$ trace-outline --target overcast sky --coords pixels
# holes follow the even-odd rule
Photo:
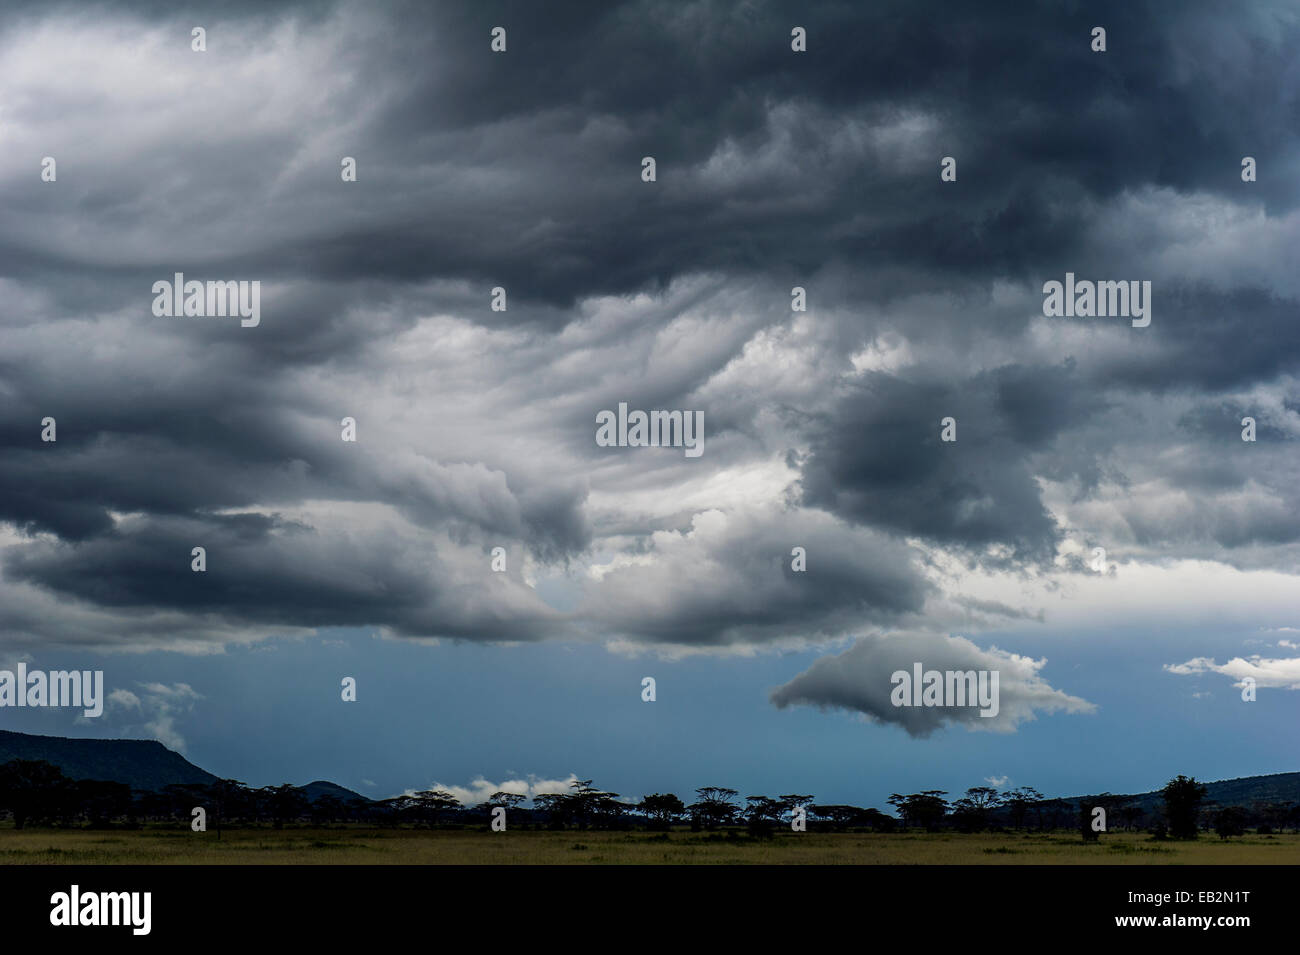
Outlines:
[[[113,701],[97,721],[63,712],[0,710],[0,726],[32,732],[159,738],[208,770],[258,785],[325,777],[375,797],[436,784],[470,795],[505,781],[587,779],[629,796],[708,785],[879,806],[888,792],[1031,784],[1050,794],[1156,789],[1177,772],[1209,779],[1300,770],[1300,312],[1300,15],[1292,3],[1017,3],[954,11],[909,3],[640,2],[129,5],[10,4],[0,38],[0,663],[104,670]],[[999,716],[893,707],[889,673],[912,665],[1000,670]],[[620,406],[702,414],[704,450],[598,446],[595,416]],[[1076,279],[1151,282],[1150,319],[1045,317],[1043,284]],[[155,316],[152,284],[185,279],[261,282],[260,319]],[[358,679],[357,703],[339,699],[344,676]],[[207,572],[191,571],[192,547],[206,548]],[[641,701],[642,677],[656,677],[656,702]]]

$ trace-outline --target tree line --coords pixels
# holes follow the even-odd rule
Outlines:
[[[204,809],[207,827],[309,824],[317,826],[344,824],[429,827],[486,825],[496,807],[507,809],[511,828],[667,830],[687,823],[693,831],[743,828],[753,836],[768,836],[798,820],[810,831],[904,831],[908,829],[978,831],[1078,829],[1086,839],[1097,837],[1095,809],[1105,811],[1106,831],[1146,829],[1158,838],[1193,838],[1210,828],[1226,839],[1252,828],[1261,834],[1300,828],[1300,803],[1258,801],[1249,807],[1219,806],[1205,800],[1206,788],[1194,779],[1179,775],[1161,790],[1162,806],[1151,813],[1129,798],[1104,793],[1075,800],[1049,799],[1030,786],[1002,792],[987,786],[973,787],[951,802],[943,789],[889,796],[895,816],[874,808],[820,803],[810,794],[741,797],[737,790],[716,786],[700,787],[689,804],[670,792],[651,794],[634,803],[594,786],[592,779],[572,781],[569,792],[536,795],[528,808],[523,795],[498,791],[479,804],[466,806],[449,791],[425,790],[382,800],[342,799],[328,792],[312,800],[304,789],[289,784],[252,788],[232,778],[208,784],[172,784],[158,791],[139,791],[119,782],[68,779],[57,766],[38,760],[16,760],[0,765],[0,808],[19,830],[30,825],[98,828],[192,821],[194,808]]]

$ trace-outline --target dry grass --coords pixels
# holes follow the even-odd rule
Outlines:
[[[1143,833],[1104,834],[1098,844],[1083,844],[1075,833],[969,834],[780,833],[770,840],[752,840],[742,834],[544,831],[402,830],[337,827],[321,829],[310,828],[227,830],[218,842],[215,832],[199,833],[173,829],[122,831],[0,830],[0,864],[477,864],[500,865],[559,864],[1016,864],[1289,864],[1300,864],[1300,835],[1246,836],[1225,842],[1210,834],[1194,842],[1155,841]]]

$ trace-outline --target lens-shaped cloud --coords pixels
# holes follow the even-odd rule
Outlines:
[[[818,659],[810,668],[771,692],[771,701],[781,709],[798,704],[855,712],[877,723],[897,725],[913,737],[926,737],[947,726],[958,725],[971,729],[1008,733],[1042,713],[1084,714],[1095,711],[1095,705],[1050,686],[1039,672],[1047,662],[993,648],[983,649],[964,637],[928,632],[899,632],[862,637],[843,653]],[[890,697],[896,687],[890,677],[899,670],[912,675],[916,663],[922,664],[923,671],[997,671],[998,701],[996,716],[984,717],[977,706],[895,706]]]

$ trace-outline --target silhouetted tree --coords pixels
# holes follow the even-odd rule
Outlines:
[[[301,788],[286,783],[276,787],[264,787],[258,792],[264,796],[267,810],[276,829],[283,828],[284,823],[293,821],[299,818],[310,802]]]
[[[1283,831],[1295,807],[1292,803],[1282,801],[1256,801],[1252,806],[1253,814],[1258,821],[1260,832]]]
[[[897,829],[898,821],[893,817],[873,807],[858,810],[853,822],[855,826],[868,828],[875,831],[884,832],[891,832]]]
[[[644,797],[641,803],[636,807],[656,825],[665,829],[670,828],[673,821],[685,812],[686,808],[683,802],[674,794],[652,794]]]
[[[166,794],[154,791],[144,791],[139,794],[136,801],[138,811],[146,820],[157,821],[171,816],[170,807],[170,801]]]
[[[874,808],[865,808],[849,805],[813,805],[808,807],[808,812],[818,820],[824,820],[833,831],[840,831],[846,828],[869,828],[876,831],[892,831],[898,827],[898,820]]]
[[[1242,836],[1245,832],[1245,823],[1246,813],[1241,807],[1231,806],[1220,809],[1216,814],[1215,823],[1215,832],[1224,840],[1232,836]]]
[[[601,828],[617,828],[621,825],[630,806],[617,798],[619,794],[611,792],[600,792],[591,803],[591,815],[594,825]]]
[[[375,815],[373,802],[361,798],[353,797],[344,801],[345,817],[351,821],[372,821]]]
[[[64,788],[71,794],[71,801],[78,815],[84,815],[92,829],[107,827],[112,820],[131,812],[133,802],[130,786],[120,782],[96,780],[80,780]]]
[[[750,835],[769,836],[785,810],[785,804],[779,800],[775,800],[765,796],[758,795],[746,797],[747,807],[742,811],[742,815],[746,822]]]
[[[893,806],[899,817],[901,826],[905,829],[910,827],[911,820],[908,814],[908,797],[894,792],[887,800],[887,804]]]
[[[720,787],[701,787],[696,790],[698,801],[688,807],[694,818],[710,829],[732,822],[739,808],[733,801],[738,794],[736,790]]]
[[[592,780],[574,780],[569,787],[575,790],[571,798],[570,811],[581,829],[592,826],[606,828],[615,825],[620,820],[625,808],[624,804],[617,801],[618,794],[601,790],[592,786]]]
[[[862,810],[857,807],[848,805],[830,804],[825,805],[815,804],[808,807],[809,814],[817,821],[834,831],[840,831],[852,824]]]
[[[577,801],[574,795],[566,793],[547,793],[536,795],[533,799],[534,806],[540,811],[546,814],[549,826],[553,828],[564,828],[571,822],[576,822]]]
[[[1036,807],[1041,810],[1040,821],[1040,829],[1056,829],[1070,824],[1076,808],[1071,802],[1062,798],[1040,800]],[[1041,820],[1046,820],[1045,826]]]
[[[954,824],[963,831],[968,832],[981,831],[988,827],[991,813],[1000,805],[1002,798],[996,790],[990,787],[983,786],[968,789],[965,795],[953,803],[952,812]]]
[[[342,800],[330,793],[326,793],[317,798],[311,806],[309,812],[314,825],[327,825],[338,821],[346,811]]]
[[[461,802],[449,792],[441,790],[417,791],[410,799],[409,810],[426,824],[431,826],[436,825],[445,814],[461,808]],[[524,797],[516,794],[499,792],[494,794],[485,805],[490,806],[501,805],[512,807],[523,801]]]
[[[234,779],[220,779],[207,787],[206,802],[209,813],[209,822],[214,826],[218,840],[220,841],[224,825],[229,821],[243,815],[247,816],[256,815],[251,805],[255,799],[244,782]]]
[[[404,795],[380,800],[372,804],[371,811],[373,818],[383,826],[398,826],[409,802],[409,797]]]
[[[1197,812],[1197,824],[1198,832],[1208,832],[1214,829],[1216,817],[1218,812],[1221,807],[1218,801],[1211,800],[1201,804]]]
[[[898,810],[903,821],[904,828],[913,825],[921,826],[931,831],[937,830],[949,809],[949,805],[943,797],[947,795],[946,791],[932,790],[908,795],[892,794],[887,802]]]
[[[1019,829],[1023,828],[1025,820],[1031,808],[1035,807],[1043,798],[1042,794],[1032,787],[1025,786],[1010,790],[1004,797],[1003,806],[1006,810],[1013,827]]]
[[[1114,808],[1117,816],[1127,831],[1140,826],[1145,813],[1139,804],[1133,802],[1123,801]]]
[[[1197,837],[1197,820],[1200,807],[1208,789],[1193,778],[1180,775],[1167,783],[1161,792],[1164,800],[1164,810],[1169,832],[1173,837],[1193,839]]]
[[[52,816],[61,799],[61,792],[69,782],[58,767],[44,760],[13,760],[0,767],[0,805],[12,813],[16,829],[22,829],[28,821],[48,819]]]

